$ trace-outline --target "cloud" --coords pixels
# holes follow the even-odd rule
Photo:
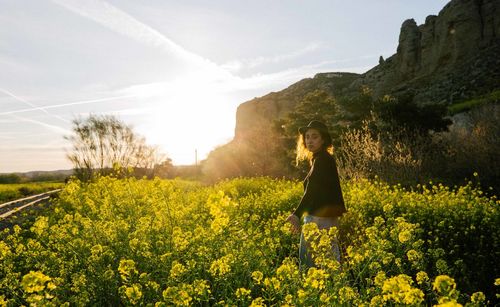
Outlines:
[[[155,110],[151,108],[130,108],[126,109],[123,109],[111,112],[114,114],[124,116],[133,116],[140,115],[149,114]]]
[[[369,69],[370,67],[365,66],[345,68],[335,68],[338,64],[351,61],[349,60],[332,60],[330,61],[323,61],[318,63],[291,68],[272,73],[264,74],[256,74],[246,78],[241,78],[234,80],[235,82],[228,87],[233,91],[240,90],[245,90],[270,87],[280,85],[289,86],[291,81],[292,83],[304,78],[312,77],[320,71],[318,70],[327,71],[345,71],[361,73]]]
[[[0,124],[13,124],[17,122],[16,120],[12,119],[7,119],[4,118],[0,119]],[[4,134],[7,132],[3,131],[2,130],[2,134]],[[11,133],[13,132],[8,132]]]
[[[33,69],[25,64],[20,62],[15,58],[0,54],[0,65],[2,66],[2,70],[4,71],[21,73],[27,74],[32,73]]]
[[[32,145],[30,146],[19,146],[11,147],[10,146],[8,150],[6,150],[7,153],[20,152],[31,152],[35,155],[41,153],[39,152],[43,152],[46,154],[49,152],[58,152],[56,153],[64,152],[63,148],[59,146],[47,145],[42,145],[38,146],[36,145]]]
[[[248,69],[257,67],[262,65],[269,64],[275,64],[295,59],[317,50],[323,45],[319,43],[312,43],[307,46],[301,49],[285,54],[278,55],[269,57],[263,57],[263,56],[251,59],[247,59],[231,61],[220,66],[230,71],[237,71],[243,69]]]
[[[89,116],[92,115],[107,114],[114,115],[127,116],[148,115],[152,114],[152,112],[156,111],[152,108],[144,107],[140,107],[142,108],[129,108],[111,111],[103,112],[105,113],[97,112],[82,112],[75,114],[75,116],[79,116],[84,118]]]
[[[144,44],[162,49],[182,60],[190,64],[196,65],[200,69],[211,71],[212,74],[217,74],[228,75],[227,71],[219,67],[214,63],[203,57],[187,50],[151,27],[139,21],[125,12],[114,6],[104,1],[96,0],[53,0],[53,2],[79,15],[94,21],[99,24],[115,32],[133,39]]]
[[[339,60],[323,61],[318,63],[291,68],[272,73],[262,74],[255,74],[246,78],[235,76],[228,78],[219,80],[207,78],[203,76],[197,75],[189,76],[170,81],[145,83],[132,85],[118,90],[116,94],[135,96],[141,98],[164,97],[174,97],[177,95],[186,95],[189,90],[195,88],[197,92],[202,92],[219,94],[230,93],[242,90],[254,90],[274,88],[278,86],[287,86],[294,82],[304,78],[313,77],[319,70],[326,71],[345,71],[361,73],[366,71],[371,67],[367,66],[335,68],[339,64],[347,63],[353,61],[350,59],[345,60]]]

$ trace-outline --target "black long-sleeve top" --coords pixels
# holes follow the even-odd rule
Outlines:
[[[342,215],[346,210],[342,194],[335,158],[326,151],[322,150],[313,155],[312,166],[304,181],[304,193],[299,205],[293,213],[300,218],[305,213],[316,216],[327,217],[334,217]]]

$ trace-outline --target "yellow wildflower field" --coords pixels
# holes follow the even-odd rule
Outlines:
[[[301,183],[265,178],[233,179],[210,186],[178,180],[141,180],[104,177],[92,183],[69,182],[51,207],[41,212],[34,222],[5,230],[0,236],[0,306],[37,305],[71,305],[224,306],[311,306],[354,305],[363,306],[400,305],[484,305],[498,302],[500,243],[500,217],[498,199],[486,197],[470,185],[453,189],[439,185],[420,186],[412,191],[378,182],[362,180],[342,183],[348,212],[342,217],[339,229],[319,230],[313,225],[304,228],[304,233],[311,241],[316,268],[298,269],[298,236],[292,234],[284,220],[297,204],[302,194]],[[328,248],[333,239],[338,239],[343,255],[339,263]]]

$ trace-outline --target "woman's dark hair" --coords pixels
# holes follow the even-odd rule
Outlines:
[[[319,132],[321,137],[324,142],[323,146],[323,150],[325,150],[331,154],[333,154],[333,149],[332,140],[330,135],[327,130],[315,128],[316,127],[305,127],[308,129],[299,129],[299,135],[297,139],[296,150],[296,166],[302,161],[307,160],[311,161],[313,156],[311,152],[307,149],[305,142],[305,133],[310,129],[314,129]]]

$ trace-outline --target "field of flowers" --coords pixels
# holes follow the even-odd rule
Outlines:
[[[391,187],[378,182],[359,181],[342,184],[349,213],[343,216],[339,230],[319,231],[309,224],[305,231],[312,243],[317,268],[299,269],[297,256],[299,239],[284,221],[300,199],[302,191],[300,183],[266,178],[236,179],[207,187],[197,183],[174,180],[147,180],[102,178],[93,183],[69,182],[51,208],[42,212],[35,222],[4,231],[0,236],[0,306],[37,305],[137,305],[156,306],[179,305],[281,306],[362,305],[369,306],[394,305],[484,305],[497,303],[500,284],[500,216],[498,200],[486,197],[469,185],[452,190],[439,185],[420,186],[417,191],[409,191],[397,186]],[[337,235],[343,251],[342,260],[339,264],[327,249]]]
[[[39,194],[47,191],[62,188],[64,185],[64,183],[52,182],[39,182],[37,183],[30,183],[8,184],[0,184],[0,203],[5,202],[12,200],[17,199],[31,195]]]

